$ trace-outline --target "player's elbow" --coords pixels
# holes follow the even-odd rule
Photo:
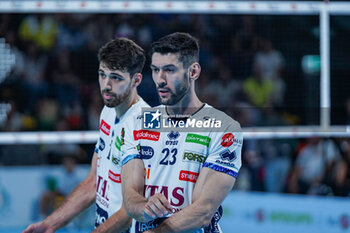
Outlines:
[[[212,220],[213,214],[212,207],[209,205],[204,205],[203,207],[202,205],[200,217],[199,219],[201,220],[199,220],[200,228],[202,228],[208,226],[211,222],[211,218]]]

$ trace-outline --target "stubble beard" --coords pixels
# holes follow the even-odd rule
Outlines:
[[[164,100],[158,95],[159,100],[161,104],[166,105],[170,105],[168,106],[174,105],[177,103],[188,93],[190,86],[188,83],[188,75],[185,73],[183,77],[183,81],[180,85],[176,87],[174,92],[170,90],[169,89],[170,94],[170,98],[166,100]]]
[[[104,103],[106,106],[111,108],[119,106],[122,103],[128,98],[131,93],[131,82],[130,84],[126,90],[121,94],[118,94],[112,93],[113,97],[109,100],[107,100],[103,98],[104,102]],[[104,93],[112,94],[110,92],[102,91],[102,97]]]

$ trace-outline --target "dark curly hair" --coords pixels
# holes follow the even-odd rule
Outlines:
[[[136,73],[141,73],[144,66],[145,60],[145,54],[143,49],[130,39],[124,38],[117,38],[110,41],[100,48],[98,55],[98,61],[104,63],[109,69],[114,70],[120,70],[124,72],[128,72],[131,77]]]
[[[155,53],[166,54],[171,53],[179,55],[179,61],[182,62],[184,68],[188,68],[191,64],[195,62],[199,62],[199,53],[200,47],[199,49],[198,39],[197,39],[189,34],[188,33],[176,32],[163,37],[156,41],[152,43],[151,48],[151,57]]]

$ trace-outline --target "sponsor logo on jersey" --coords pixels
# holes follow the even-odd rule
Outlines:
[[[145,111],[144,113],[143,122],[144,128],[153,129],[159,129],[161,126],[161,114],[159,110],[155,111]]]
[[[156,132],[147,130],[135,130],[133,131],[134,139],[135,140],[143,139],[147,140],[158,141],[160,136],[160,132]]]
[[[120,158],[116,157],[118,156],[113,153],[112,154],[112,161],[115,165],[119,165],[120,163]]]
[[[181,170],[179,176],[179,180],[191,182],[195,183],[197,181],[199,173],[189,171]]]
[[[110,133],[111,126],[108,124],[102,119],[100,126],[100,129],[104,134],[109,135]]]
[[[119,174],[113,173],[110,169],[108,175],[108,176],[111,181],[112,179],[112,181],[117,183],[121,183],[121,175]]]
[[[220,160],[216,160],[215,162],[219,164],[225,165],[230,167],[234,167],[235,168],[236,167],[234,163],[232,162],[228,162]]]
[[[144,168],[145,174],[145,179],[149,179],[151,170],[151,167],[150,163],[147,167],[146,169],[146,167]]]
[[[237,158],[236,153],[237,152],[233,151],[232,152],[227,149],[226,150],[220,153],[220,157],[224,160],[231,161],[235,160]]]
[[[180,135],[180,133],[176,131],[177,132],[171,131],[168,135],[167,133],[167,137],[171,140],[167,140],[165,144],[168,145],[176,145],[178,144],[178,140],[176,140]]]
[[[235,139],[233,134],[231,133],[227,133],[223,135],[221,139],[221,146],[226,147],[228,147],[232,145],[234,141],[234,139]]]
[[[96,191],[97,197],[96,195],[96,200],[100,201],[102,205],[106,206],[108,209],[109,203],[108,204],[109,200],[108,195],[109,186],[107,180],[106,180],[101,176],[99,174],[96,187]]]
[[[95,215],[96,213],[95,227],[97,227],[101,224],[105,222],[107,220],[109,216],[108,217],[108,212],[103,209],[97,204],[96,205],[96,210]]]
[[[188,133],[186,137],[185,142],[200,144],[205,146],[209,147],[209,146],[211,139],[210,137],[196,134],[190,133]]]
[[[140,233],[148,231],[155,228],[164,221],[168,217],[161,217],[163,218],[158,218],[150,221],[148,222],[142,222],[136,221],[135,227],[135,231],[136,233]]]
[[[182,206],[184,203],[184,188],[182,187],[176,187],[171,190],[170,191],[168,186],[149,185],[145,185],[145,196],[148,197],[152,196],[156,193],[160,193],[164,195],[169,201],[170,204],[174,207],[174,206],[177,207]]]
[[[101,138],[99,138],[99,150],[102,151],[105,149],[105,143],[103,139]]]
[[[122,128],[121,133],[121,140],[118,135],[116,138],[115,145],[118,150],[121,151],[121,146],[125,144],[124,141],[125,134],[125,130],[126,129]]]
[[[154,153],[154,151],[152,147],[146,146],[140,146],[139,149],[140,147],[139,151],[142,156],[142,159],[149,159],[153,157]]]
[[[186,151],[185,150],[183,157],[183,161],[188,162],[186,161],[193,162],[204,163],[206,159],[206,157],[205,156],[194,152]]]

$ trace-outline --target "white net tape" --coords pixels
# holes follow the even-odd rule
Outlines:
[[[64,132],[12,132],[0,133],[0,144],[42,144],[77,143],[85,144],[96,143],[99,136],[98,131],[68,131]],[[243,129],[245,139],[267,139],[274,138],[276,139],[291,138],[326,137],[350,137],[350,126],[336,126],[325,129],[315,126],[309,127],[267,127],[247,128]]]
[[[234,14],[319,14],[322,5],[326,4],[328,9],[331,14],[350,14],[350,4],[345,2],[332,2],[328,3],[316,2],[297,2],[255,1],[145,1],[113,1],[103,0],[95,1],[65,0],[35,1],[28,0],[2,0],[0,3],[0,12],[15,12],[19,13],[24,12],[77,12],[82,13],[86,12],[93,13],[152,13],[156,12],[179,13],[211,13]]]

